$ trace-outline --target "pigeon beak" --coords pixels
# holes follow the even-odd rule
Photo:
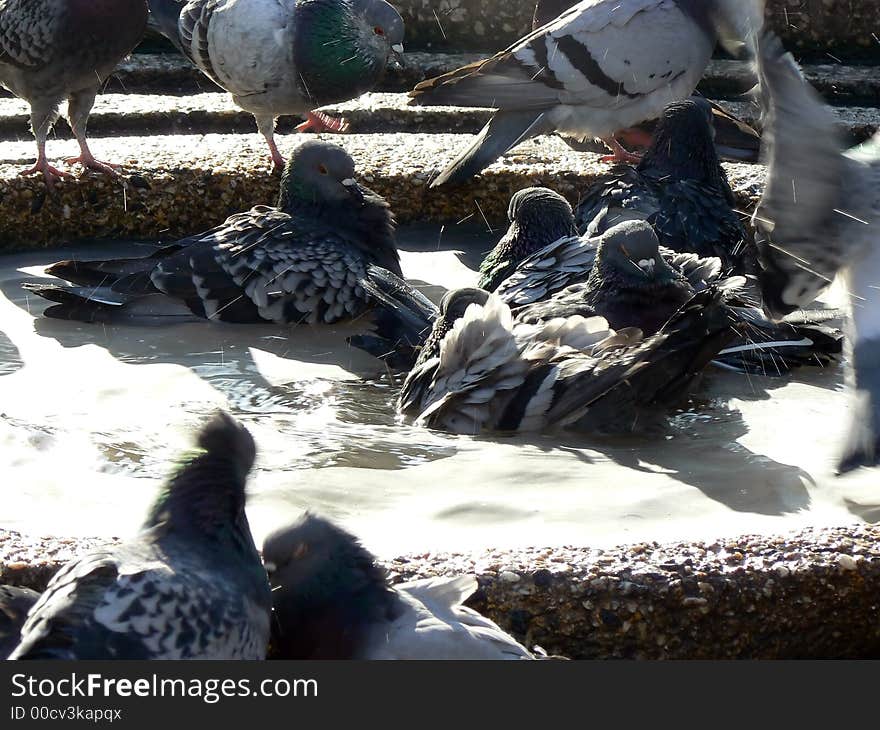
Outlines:
[[[359,203],[363,203],[364,199],[363,191],[357,181],[353,178],[348,178],[343,180],[342,179],[342,184],[347,190],[350,196]]]
[[[654,258],[649,259],[643,259],[638,262],[638,267],[649,277],[653,276],[656,263]]]
[[[404,56],[404,47],[402,43],[396,43],[391,46],[391,50],[395,61],[401,68],[406,68],[406,62]]]

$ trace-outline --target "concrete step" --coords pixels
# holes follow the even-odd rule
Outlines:
[[[180,54],[139,54],[126,59],[107,83],[106,91],[116,93],[156,93],[191,94],[220,89]],[[876,67],[824,63],[804,65],[804,72],[808,80],[833,104],[880,105],[880,73]],[[406,68],[390,66],[377,91],[402,92],[410,90],[417,82],[455,69],[488,56],[480,53],[438,53],[414,52],[406,54]],[[702,93],[715,97],[728,98],[741,93],[754,85],[754,78],[747,63],[729,60],[717,59],[711,62],[699,87]]]
[[[182,96],[154,94],[109,94],[98,97],[88,126],[92,134],[107,136],[116,135],[215,133],[248,133],[256,130],[253,116],[237,107],[227,93],[205,93]],[[408,96],[398,93],[369,93],[352,102],[325,107],[326,112],[349,119],[353,134],[397,132],[438,133],[456,132],[475,133],[487,122],[493,112],[488,109],[448,107],[428,107],[408,106]],[[880,127],[880,107],[834,107],[843,128],[852,143],[864,141]],[[0,139],[25,140],[29,138],[29,108],[26,102],[14,98],[0,99]],[[730,111],[751,124],[759,126],[756,107],[751,103],[720,101]],[[278,132],[290,132],[300,119],[286,116],[279,121]],[[72,134],[64,121],[56,126],[55,137],[69,138]]]
[[[166,135],[92,138],[91,147],[97,158],[126,165],[120,180],[91,172],[78,179],[64,181],[49,195],[40,176],[19,177],[17,173],[35,159],[32,140],[4,143],[0,160],[0,250],[31,248],[85,238],[108,237],[163,239],[190,234],[211,227],[232,213],[276,200],[279,178],[270,172],[264,140],[257,134]],[[400,222],[435,222],[449,226],[465,221],[482,222],[492,230],[504,225],[510,195],[528,185],[545,185],[555,189],[575,203],[587,186],[609,168],[595,154],[572,151],[560,138],[544,137],[524,143],[464,186],[448,190],[429,190],[426,182],[468,142],[469,135],[389,133],[324,137],[344,144],[357,163],[359,178],[388,199]],[[760,194],[764,172],[761,165],[725,164],[743,211],[749,211]],[[74,155],[78,150],[73,140],[52,140],[48,149],[52,160]],[[287,154],[306,138],[303,134],[279,138],[282,153]]]

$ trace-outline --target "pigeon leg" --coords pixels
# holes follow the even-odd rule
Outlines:
[[[633,127],[619,131],[616,136],[630,148],[636,147],[649,148],[653,140],[653,133],[637,127]]]
[[[81,152],[80,156],[64,159],[67,164],[80,164],[86,169],[92,169],[109,175],[117,178],[119,174],[114,168],[121,167],[97,160],[92,154],[88,146],[86,136],[86,128],[90,112],[93,106],[97,90],[91,89],[71,93],[68,100],[68,120],[79,145]]]
[[[318,111],[312,111],[307,113],[306,120],[295,128],[296,131],[301,133],[311,131],[318,133],[324,132],[341,134],[347,132],[350,126],[348,121],[343,118],[337,119]]]
[[[606,144],[611,149],[613,154],[602,156],[599,160],[603,162],[614,163],[622,162],[632,164],[638,164],[641,160],[641,156],[627,151],[621,145],[614,136],[606,138],[602,138],[602,142]]]
[[[270,157],[272,161],[275,172],[281,172],[285,166],[285,161],[278,148],[275,142],[274,137],[275,117],[268,115],[255,115],[258,130],[265,138],[270,151]]]
[[[47,188],[50,188],[62,178],[74,178],[71,174],[57,169],[49,163],[46,154],[46,142],[49,130],[57,117],[56,104],[52,103],[46,104],[33,103],[31,107],[31,127],[37,142],[38,154],[37,160],[33,166],[20,172],[22,176],[42,172]]]

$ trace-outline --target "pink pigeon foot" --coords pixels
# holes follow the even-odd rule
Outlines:
[[[347,132],[349,128],[349,122],[343,118],[337,119],[318,111],[312,111],[307,113],[306,120],[295,128],[295,131],[300,133],[311,131],[318,133],[325,132],[339,134]]]
[[[104,173],[113,177],[119,177],[117,170],[122,165],[107,163],[97,160],[89,153],[82,153],[80,156],[67,158],[64,160],[66,164],[81,164],[85,169],[89,169]]]
[[[636,127],[632,127],[618,132],[616,136],[630,148],[636,147],[649,148],[653,140],[653,134],[649,131]]]
[[[612,150],[612,154],[600,157],[600,161],[610,163],[620,163],[637,164],[641,162],[642,156],[625,150],[614,137],[602,138],[602,141]]]
[[[30,175],[37,173],[42,173],[47,187],[51,187],[64,178],[74,178],[75,176],[67,172],[59,170],[50,164],[45,157],[40,157],[32,167],[21,171],[19,175],[23,176]]]

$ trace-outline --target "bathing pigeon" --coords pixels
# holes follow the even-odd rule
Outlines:
[[[766,310],[777,318],[810,303],[829,285],[838,272],[844,273],[851,300],[849,377],[853,403],[851,421],[838,466],[839,472],[878,464],[880,456],[880,286],[880,133],[860,147],[845,151],[832,113],[805,81],[792,57],[769,31],[759,38],[757,58],[762,94],[768,106],[764,127],[768,174],[765,189],[753,220],[757,230],[761,267],[760,281]]]
[[[749,125],[714,102],[708,102],[711,106],[716,150],[721,158],[736,161],[757,162],[760,148],[760,135]],[[533,20],[533,31],[553,21],[566,10],[575,5],[579,0],[539,0],[536,5]],[[649,147],[656,125],[656,119],[650,119],[635,125],[629,129],[619,130],[616,135],[620,139],[629,147]],[[567,140],[576,150],[585,147],[584,143],[580,141]],[[606,161],[614,159],[613,157],[602,158]],[[699,93],[695,92],[692,96],[701,97]]]
[[[474,436],[485,431],[538,431],[563,428],[585,431],[631,431],[676,402],[699,373],[737,335],[721,287],[713,286],[696,295],[654,336],[644,340],[640,331],[631,328],[614,333],[602,317],[574,317],[554,319],[539,325],[516,323],[510,310],[497,295],[473,288],[446,293],[436,327],[447,330],[439,345],[423,351],[424,359],[409,373],[398,399],[398,411],[416,418],[416,424]]]
[[[48,268],[46,272],[77,285],[27,284],[27,289],[60,304],[44,311],[49,317],[106,322],[166,322],[196,316],[225,322],[295,324],[333,323],[358,317],[378,303],[372,296],[372,264],[400,278],[401,270],[394,238],[394,220],[385,200],[356,182],[354,162],[342,148],[319,140],[309,140],[296,149],[283,174],[277,207],[257,206],[247,212],[234,215],[214,229],[167,246],[144,258],[97,261],[63,261]]]
[[[267,577],[252,537],[245,513],[245,481],[255,459],[255,445],[249,433],[226,414],[220,413],[203,426],[197,440],[199,450],[186,459],[167,482],[138,534],[126,543],[94,552],[67,564],[55,575],[29,615],[11,659],[265,659],[270,630],[271,595]]]
[[[488,291],[493,291],[516,270],[519,263],[530,255],[559,240],[577,235],[571,206],[563,197],[551,190],[541,187],[530,187],[519,191],[512,196],[508,209],[509,228],[496,246],[484,259],[480,267],[479,287]]]
[[[0,660],[6,659],[19,643],[21,630],[30,609],[39,598],[40,594],[30,589],[4,585],[0,585]]]
[[[492,660],[535,659],[531,653],[490,620],[461,604],[478,588],[474,576],[433,578],[391,586],[385,571],[354,536],[322,517],[307,512],[296,522],[269,535],[264,542],[263,555],[272,588],[274,615],[272,625],[272,657],[281,659]]]
[[[741,40],[752,12],[751,3],[740,0],[583,0],[557,18],[491,58],[423,82],[411,92],[412,104],[492,107],[499,110],[478,135],[472,145],[443,170],[431,186],[462,182],[526,139],[555,131],[573,137],[594,136],[606,142],[616,153],[615,159],[628,159],[614,137],[617,132],[658,115],[668,103],[689,96],[705,70],[720,34],[725,42],[734,36]]]
[[[46,155],[46,138],[58,116],[59,103],[67,99],[67,117],[80,148],[80,156],[66,161],[109,174],[116,174],[111,166],[95,159],[87,145],[86,126],[98,90],[119,63],[141,40],[147,24],[147,0],[0,0],[0,84],[29,103],[31,110],[31,126],[37,142],[38,156],[35,164],[21,174],[42,173],[48,186],[71,174],[51,166]]]
[[[531,261],[518,270],[518,285],[500,287],[497,294],[512,308],[517,320],[528,323],[540,323],[560,317],[583,316],[602,316],[614,330],[635,326],[646,335],[653,335],[696,293],[711,284],[723,284],[730,289],[727,300],[732,320],[740,324],[741,336],[719,353],[715,363],[734,370],[776,376],[787,374],[791,368],[803,365],[827,365],[839,358],[843,344],[843,334],[826,324],[836,312],[800,312],[789,322],[770,322],[755,304],[743,278],[738,292],[734,294],[734,279],[723,282],[719,259],[701,259],[692,254],[675,254],[659,247],[656,235],[648,223],[638,220],[621,222],[595,241],[581,241],[582,255],[568,255],[568,261],[584,260],[593,252],[595,260],[587,276],[547,298],[531,303],[521,301],[550,289],[562,279],[573,278],[571,265],[561,264],[562,277],[551,269],[538,272]],[[558,243],[533,258],[539,261],[553,261],[555,249],[573,249],[573,243]],[[534,282],[526,287],[526,277]]]
[[[618,166],[591,186],[576,210],[578,230],[588,236],[599,235],[623,220],[640,219],[652,223],[662,245],[679,252],[691,252],[703,257],[719,257],[727,274],[754,274],[757,266],[755,249],[736,211],[733,194],[712,142],[709,107],[703,100],[692,100],[671,103],[664,110],[651,145],[637,167]]]
[[[285,164],[274,140],[275,119],[282,115],[306,115],[306,120],[297,130],[344,132],[348,124],[313,110],[319,106],[351,100],[374,88],[385,71],[390,55],[403,55],[404,23],[398,11],[384,0],[149,0],[151,11],[163,33],[211,80],[231,93],[236,104],[254,115],[259,132],[265,137],[276,169],[281,170]]]

